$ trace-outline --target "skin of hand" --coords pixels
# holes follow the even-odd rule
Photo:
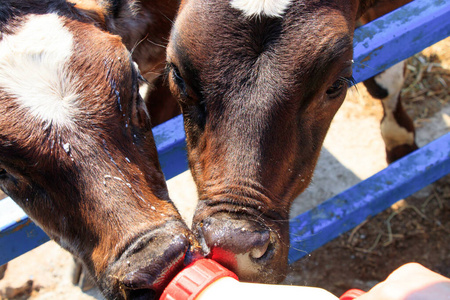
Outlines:
[[[388,276],[386,280],[373,287],[370,291],[355,300],[450,300],[450,279],[432,271],[417,263],[408,263],[397,269]]]

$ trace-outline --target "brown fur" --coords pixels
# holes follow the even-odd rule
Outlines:
[[[91,1],[84,1],[78,5],[56,0],[40,1],[3,1],[0,5],[0,25],[3,32],[14,33],[27,14],[44,14],[56,11],[74,38],[73,54],[66,68],[77,88],[77,111],[72,118],[73,128],[34,119],[24,107],[19,106],[12,96],[0,87],[0,187],[23,208],[26,213],[55,241],[81,259],[94,277],[108,299],[156,298],[173,275],[182,267],[185,254],[194,239],[169,198],[164,178],[158,160],[148,111],[138,92],[139,73],[134,66],[126,44],[133,45],[141,38],[137,33],[130,37],[126,30],[138,26],[144,36],[144,30],[152,30],[149,36],[163,39],[169,28],[160,28],[163,32],[158,32],[156,23],[166,18],[156,15],[170,3],[166,1],[148,1],[140,8],[134,2],[126,3],[124,7],[115,6],[118,20],[110,12],[110,7],[103,7]],[[136,47],[133,58],[142,59],[145,68],[156,68],[164,55],[142,44],[142,50]],[[148,18],[136,20],[133,16],[144,16]],[[144,22],[153,23],[145,28]]]
[[[348,1],[294,0],[282,18],[270,18],[265,16],[247,17],[231,7],[228,1],[184,0],[181,5],[168,48],[169,79],[172,91],[178,98],[184,116],[189,164],[199,191],[199,203],[194,217],[193,230],[209,251],[209,255],[235,271],[243,281],[278,282],[284,278],[287,268],[289,208],[293,199],[308,186],[326,133],[333,117],[343,101],[351,73],[352,41],[357,19],[369,8],[375,4],[375,0]]]
[[[110,7],[105,7],[105,2],[98,3],[96,0],[71,0],[80,11],[91,19],[100,27],[108,31],[121,36],[124,44],[132,53],[133,60],[138,64],[141,73],[149,85],[149,92],[144,99],[147,103],[148,109],[152,117],[152,122],[153,126],[160,124],[181,113],[180,109],[173,96],[168,91],[167,83],[163,79],[162,74],[165,66],[166,48],[172,23],[178,8],[179,0],[149,0],[145,1],[123,0],[123,7],[115,16]]]

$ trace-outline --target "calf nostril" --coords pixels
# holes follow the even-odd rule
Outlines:
[[[274,247],[271,246],[271,235],[269,230],[264,226],[251,220],[239,219],[231,219],[228,217],[215,216],[205,220],[200,228],[201,234],[207,245],[213,250],[219,248],[235,254],[247,254],[254,259],[259,259],[266,256],[267,251]]]
[[[207,255],[210,258],[218,262],[232,271],[243,281],[267,283],[277,283],[284,279],[287,266],[287,254],[288,248],[284,246],[282,238],[288,239],[287,235],[280,235],[278,228],[263,224],[262,221],[256,220],[250,216],[227,213],[216,213],[205,218],[201,221],[194,221],[193,228],[198,240],[206,245]],[[266,224],[272,224],[267,221]]]
[[[264,256],[268,256],[266,254],[270,251],[269,246],[271,243],[269,238],[263,245],[254,247],[255,248],[251,249],[249,254],[251,258],[256,259],[260,259]]]
[[[141,289],[137,290],[126,290],[125,293],[125,299],[142,300],[153,300],[157,298],[156,296],[156,292],[150,289]]]
[[[121,279],[121,283],[124,289],[129,293],[148,293],[151,291],[158,293],[162,290],[174,274],[182,269],[186,251],[188,250],[189,245],[189,241],[184,234],[180,234],[174,235],[170,234],[165,236],[161,235],[152,241],[158,241],[158,246],[150,244],[127,257],[126,264],[127,271]]]
[[[114,293],[120,293],[124,299],[144,299],[149,300],[158,298],[166,286],[178,272],[183,269],[186,254],[191,248],[191,244],[195,242],[191,232],[181,223],[177,222],[170,222],[141,236],[130,244],[111,268],[109,272],[109,277],[115,278],[114,285]],[[193,251],[192,256],[197,258],[197,252]]]

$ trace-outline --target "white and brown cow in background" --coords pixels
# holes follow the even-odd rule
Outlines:
[[[374,77],[363,82],[372,97],[381,100],[384,113],[380,128],[386,149],[386,157],[388,164],[393,162],[418,148],[415,141],[415,133],[414,124],[403,108],[400,94],[405,78],[405,62],[402,61]],[[410,0],[383,1],[379,0],[368,10],[364,14],[359,20],[359,24],[365,24],[405,4],[412,2]]]

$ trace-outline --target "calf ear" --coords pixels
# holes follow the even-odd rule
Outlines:
[[[361,14],[360,15],[362,23],[365,24],[374,20],[412,1],[413,0],[375,0],[377,1],[371,0],[361,0],[361,2],[364,7],[360,7]]]
[[[359,19],[367,10],[373,6],[378,2],[384,0],[360,0],[359,2],[359,6],[357,15],[356,19]]]
[[[111,17],[115,19],[120,17],[125,12],[129,12],[134,1],[126,0],[105,0],[107,1],[102,1],[102,4],[107,7],[108,15]]]
[[[105,0],[101,1],[97,0],[68,0],[73,3],[76,9],[95,22],[100,28],[106,29],[112,24],[107,24],[114,20],[123,17],[126,15],[133,14],[134,10],[135,1],[131,0]]]
[[[80,13],[87,17],[91,20],[99,27],[105,29],[106,27],[106,17],[108,13],[108,9],[97,1],[93,0],[69,0]]]
[[[139,99],[133,103],[132,110],[131,123],[135,126],[146,132],[150,130],[151,130],[152,127],[149,113],[148,112],[146,105],[142,98],[139,95]]]

